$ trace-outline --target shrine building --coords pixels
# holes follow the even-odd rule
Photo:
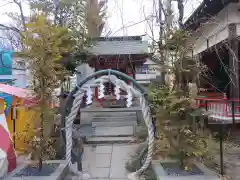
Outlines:
[[[88,63],[90,67],[94,69],[95,72],[100,70],[107,69],[111,69],[119,71],[123,73],[127,74],[137,80],[136,78],[137,72],[136,70],[140,69],[150,56],[148,48],[148,41],[144,41],[141,36],[124,36],[122,37],[101,37],[93,38],[92,41],[93,44],[91,48],[89,48]],[[107,94],[112,94],[114,90],[112,85],[106,83],[107,89]],[[97,90],[96,93],[97,95]]]
[[[200,87],[205,90],[204,95],[213,98],[223,98],[224,94],[227,95],[227,99],[240,98],[240,93],[239,89],[240,81],[239,77],[240,71],[239,56],[240,51],[239,47],[240,25],[240,4],[239,0],[212,0],[206,1],[204,0],[200,5],[186,21],[184,25],[186,29],[192,33],[191,37],[188,39],[188,43],[193,45],[192,50],[188,52],[188,55],[207,65],[208,70],[200,79]]]

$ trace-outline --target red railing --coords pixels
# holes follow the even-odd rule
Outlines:
[[[209,119],[213,120],[216,123],[232,124],[236,123],[240,123],[240,99],[227,99],[226,97],[222,99],[210,98],[206,98],[202,97],[200,98],[196,98],[196,107],[200,108],[204,108],[207,110]]]

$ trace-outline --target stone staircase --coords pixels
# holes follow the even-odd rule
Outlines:
[[[125,107],[125,113],[122,108],[120,111],[112,107],[111,112],[101,111],[101,109],[100,109],[96,112],[87,112],[92,114],[92,119],[91,124],[81,126],[79,129],[81,136],[86,136],[86,140],[85,143],[88,144],[104,144],[125,143],[129,143],[134,141],[136,139],[132,136],[134,136],[135,128],[137,125],[137,117],[136,112],[128,112]],[[91,133],[88,132],[91,131]]]
[[[93,127],[99,127],[104,126],[111,127],[128,126],[133,126],[137,124],[137,118],[136,113],[118,112],[114,112],[114,111],[111,113],[99,112],[93,117],[92,124]]]
[[[139,108],[91,108],[86,108],[81,110],[81,122],[78,129],[79,129],[80,136],[86,137],[85,141],[83,159],[83,171],[81,175],[83,178],[78,175],[73,175],[69,174],[64,180],[86,179],[97,180],[103,179],[110,180],[123,180],[127,179],[128,172],[125,168],[126,163],[135,152],[138,146],[138,142],[134,138],[136,126],[138,125],[136,110]],[[74,169],[77,170],[76,166]]]

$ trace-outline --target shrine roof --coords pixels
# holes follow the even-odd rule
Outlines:
[[[192,14],[185,22],[184,25],[187,30],[191,30],[193,31],[197,29],[203,23],[207,22],[211,17],[215,16],[222,10],[231,3],[236,3],[240,1],[238,0],[203,0],[203,1],[198,7]]]
[[[119,55],[138,54],[147,54],[149,53],[148,46],[148,41],[143,41],[141,36],[122,36],[120,37],[100,37],[91,39],[93,43],[92,47],[89,48],[88,51],[90,54],[97,55]]]

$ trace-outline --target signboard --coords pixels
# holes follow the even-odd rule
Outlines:
[[[139,67],[135,70],[138,71],[135,73],[142,74],[155,74],[156,72],[156,68],[152,65],[143,65]]]

